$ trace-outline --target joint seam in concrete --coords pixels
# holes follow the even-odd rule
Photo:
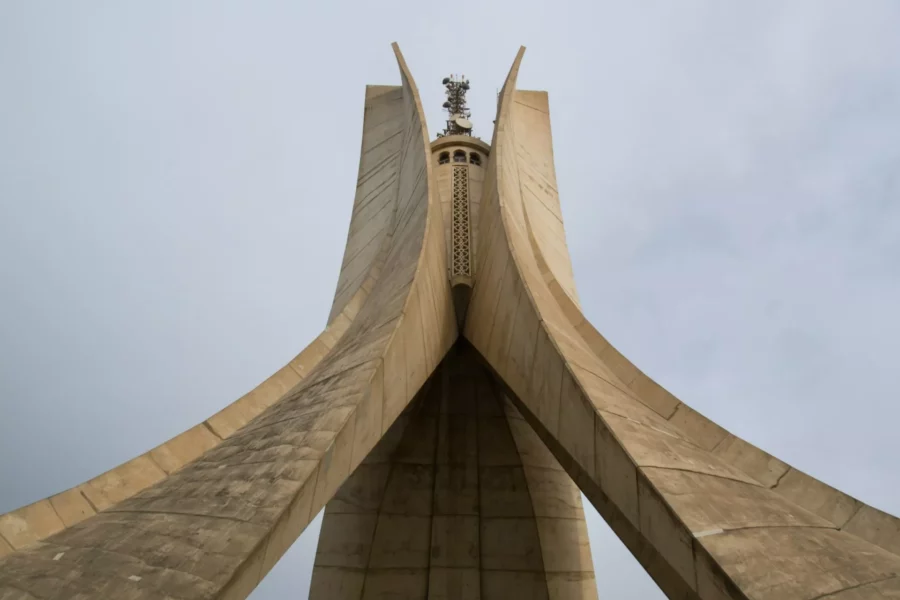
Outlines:
[[[671,414],[667,417],[666,418],[667,421],[670,421],[682,406],[686,406],[684,403],[679,400],[678,400]]]
[[[205,428],[207,430],[220,441],[224,440],[224,438],[215,431],[208,421],[209,420],[205,420],[201,423]]]
[[[171,473],[161,466],[158,461],[154,458],[152,454],[153,450],[149,450],[144,455],[148,457],[149,459],[163,474],[168,475]],[[132,496],[135,494],[131,494]],[[137,490],[140,491],[142,490]]]
[[[635,464],[636,467],[641,470],[646,469],[656,469],[672,471],[677,471],[718,478],[738,482],[753,487],[757,487],[763,489],[770,489],[757,482],[750,482],[723,475],[703,472],[685,468],[675,467],[670,467],[658,465],[639,465]],[[687,494],[671,494],[677,496],[685,495]]]
[[[425,598],[430,597],[430,587],[431,579],[430,574],[432,570],[432,559],[434,552],[434,540],[435,518],[437,514],[436,508],[436,496],[438,476],[437,477],[438,463],[438,450],[440,445],[441,423],[441,408],[444,404],[444,395],[447,390],[443,384],[440,397],[437,418],[434,419],[434,447],[432,455],[431,471],[432,475],[432,489],[431,508],[427,565],[426,569],[430,576],[426,578]],[[423,405],[427,398],[427,390],[422,397]],[[442,385],[444,378],[442,374]]]
[[[479,411],[477,391],[477,387],[472,390],[476,393],[475,400],[475,467],[476,499],[476,513],[478,521],[478,567],[479,571],[483,571],[484,559],[483,542],[481,536],[483,521],[481,483],[480,448],[481,420],[478,416]],[[479,577],[479,597],[485,597],[484,582],[484,578]],[[449,381],[449,371],[445,369],[444,379]],[[452,348],[450,352],[455,352]]]
[[[728,437],[734,438],[735,436],[729,432],[726,431],[726,435],[723,436],[712,448],[707,451],[713,454],[717,448],[727,439],[730,438]]]
[[[839,530],[835,526],[788,524],[781,525],[777,524],[766,524],[768,525],[748,526],[721,529],[720,528],[703,531],[695,533],[691,531],[691,535],[696,539],[726,533],[738,532],[751,530],[766,529],[824,529]]]
[[[97,507],[90,499],[81,488],[78,491],[91,508],[94,510],[95,514],[99,513],[100,511]]]
[[[832,592],[827,593],[813,598],[810,600],[820,600],[837,595],[850,590],[876,584],[898,578],[898,575],[893,575],[880,579],[858,584],[851,586]]]
[[[371,568],[371,559],[373,555],[380,517],[382,513],[381,509],[384,503],[389,488],[391,476],[394,470],[395,462],[390,460],[391,452],[388,456],[388,472],[378,505],[375,512],[375,524],[370,542],[368,555],[366,559],[366,565],[362,570],[364,575],[363,580],[363,584],[360,590],[360,598],[363,598],[365,594],[365,586],[368,578],[367,574],[374,569]],[[386,432],[384,428],[384,390],[382,390],[382,399],[381,435],[376,445],[383,439]],[[371,453],[374,448],[368,452]]]
[[[182,511],[160,510],[124,509],[119,509],[116,505],[109,508],[106,512],[111,513],[119,513],[159,515],[169,515],[211,519],[248,524],[260,527],[266,527],[263,524],[248,520],[231,517]]]
[[[672,418],[677,411],[683,404],[681,401],[676,398],[677,401],[671,412],[668,416],[664,416],[665,420],[668,421]],[[646,378],[662,388],[662,386],[653,380],[645,374],[644,375]],[[657,413],[660,414],[662,413]]]
[[[544,556],[547,540],[541,540],[541,528],[537,526],[539,519],[551,519],[577,521],[584,521],[584,516],[576,517],[539,517],[535,508],[534,502],[535,498],[531,491],[530,486],[529,478],[523,463],[522,466],[526,492],[529,498],[532,510],[532,516],[537,534],[540,550],[541,570],[540,572],[545,574],[544,578],[544,583],[547,587],[548,597],[552,592],[549,587],[549,582],[546,576],[548,572],[546,565]],[[505,397],[505,393],[491,374],[487,371],[485,374],[490,377],[489,381],[495,396],[498,400],[505,417],[504,422],[519,456],[521,463],[521,449],[518,443],[517,437],[513,432],[510,426],[510,417],[506,412],[505,406],[503,406],[504,401],[512,402]],[[518,517],[499,517],[500,519],[507,518],[512,519]],[[538,442],[543,444],[539,437]]]
[[[857,501],[858,505],[851,515],[847,519],[843,524],[839,526],[839,530],[843,530],[850,522],[862,509],[862,508],[867,505],[860,501]]]
[[[48,503],[56,516],[58,518],[64,529],[68,528],[68,526],[62,518],[55,506],[52,500],[52,496],[49,498],[47,498]]]
[[[544,111],[515,99],[515,96],[513,96],[513,103],[533,110],[542,114],[549,114],[548,112]],[[520,90],[517,89],[513,90],[513,95],[515,92],[528,91],[526,90]]]
[[[775,483],[770,486],[769,487],[769,488],[774,490],[780,483],[785,476],[791,471],[793,470],[793,466],[787,465],[788,468],[776,479]]]

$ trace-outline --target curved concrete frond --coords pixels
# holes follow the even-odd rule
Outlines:
[[[361,283],[331,318],[329,328],[297,359],[277,374],[267,390],[220,419],[211,418],[198,435],[206,436],[208,448],[196,458],[172,442],[168,453],[158,452],[128,469],[154,464],[160,472],[126,485],[105,510],[65,524],[70,526],[33,544],[48,533],[36,530],[24,547],[0,559],[0,598],[9,599],[100,597],[123,599],[152,598],[245,598],[399,416],[458,336],[446,276],[446,251],[434,197],[427,130],[419,96],[399,49],[394,45],[402,77],[401,108],[380,126],[396,129],[399,142],[394,186],[389,200],[391,215],[378,252],[362,261],[372,284]],[[40,509],[49,508],[62,520],[68,509],[51,499]],[[114,472],[110,479],[127,479],[126,470]]]
[[[75,487],[0,516],[0,556],[22,549],[115,505],[173,473],[220,443],[277,401],[291,392],[315,367],[343,335],[355,315],[347,307],[342,314],[346,318],[333,322],[297,356],[251,391],[199,424],[151,450]],[[359,289],[353,304],[363,304],[368,292]]]
[[[28,546],[79,522],[128,498],[186,465],[234,433],[297,386],[335,345],[351,325],[380,275],[390,243],[390,227],[394,215],[405,110],[402,86],[367,86],[359,174],[353,214],[344,261],[329,323],[321,334],[286,365],[249,392],[201,423],[149,451],[73,488],[0,516],[0,557]]]
[[[549,142],[540,132],[550,127],[545,94],[514,90],[522,54],[520,50],[502,91],[482,204],[476,281],[464,333],[513,393],[523,414],[607,522],[669,597],[715,599],[879,598],[900,595],[900,563],[897,521],[809,477],[721,429],[673,397],[626,360],[585,320],[568,289],[558,236],[547,233],[562,229],[551,209],[556,186],[546,185],[552,164]]]

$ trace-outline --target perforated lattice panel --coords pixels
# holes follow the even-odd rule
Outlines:
[[[462,276],[471,277],[470,228],[470,217],[468,187],[468,166],[454,166],[452,170],[451,247],[452,253],[451,277]]]

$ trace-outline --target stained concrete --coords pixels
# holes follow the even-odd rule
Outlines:
[[[491,145],[469,138],[430,142],[418,91],[395,44],[402,85],[367,87],[358,185],[341,273],[327,327],[308,347],[259,386],[187,432],[83,484],[0,517],[0,600],[81,598],[162,599],[244,599],[321,509],[327,506],[310,595],[317,598],[594,598],[596,591],[579,490],[670,598],[789,600],[900,598],[900,520],[832,488],[734,435],[676,398],[621,354],[582,314],[567,249],[553,160],[549,99],[546,92],[516,90],[521,49],[504,84]],[[467,166],[474,287],[463,319],[455,316],[448,278],[448,168],[438,162],[439,150],[459,147],[481,152],[482,164]]]

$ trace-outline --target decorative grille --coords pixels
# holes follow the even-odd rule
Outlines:
[[[470,236],[470,216],[468,190],[468,166],[453,166],[452,171],[451,244],[452,256],[451,277],[458,276],[471,277]]]

